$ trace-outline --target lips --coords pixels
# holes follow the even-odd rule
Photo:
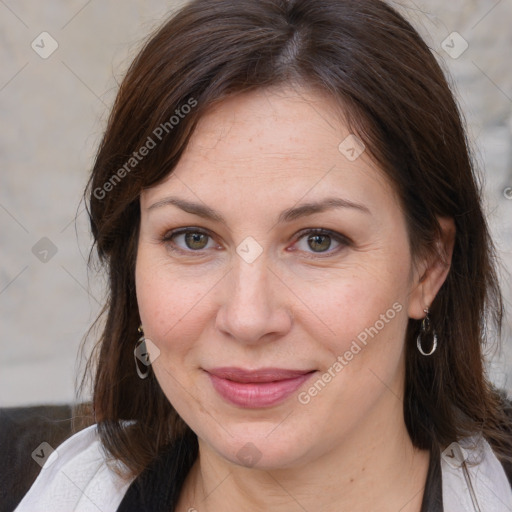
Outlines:
[[[301,386],[313,374],[315,370],[305,370],[270,368],[264,368],[256,370],[249,370],[233,367],[223,367],[206,370],[214,388],[221,397],[232,404],[246,408],[257,408],[273,406],[283,401]]]

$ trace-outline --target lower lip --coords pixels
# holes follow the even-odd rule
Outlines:
[[[292,394],[306,381],[311,377],[314,371],[294,378],[278,381],[262,383],[240,383],[208,374],[216,391],[220,395],[226,400],[235,405],[246,408],[261,408],[275,405],[283,401]]]

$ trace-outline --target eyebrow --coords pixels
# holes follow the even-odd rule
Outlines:
[[[284,210],[279,216],[278,220],[278,224],[292,221],[304,217],[336,208],[349,208],[358,210],[366,214],[371,215],[371,211],[364,205],[340,198],[330,197],[319,201],[306,203],[301,205]],[[214,221],[227,224],[223,216],[211,208],[203,204],[191,202],[177,197],[167,197],[153,204],[147,208],[148,211],[170,205],[173,205],[189,213]]]

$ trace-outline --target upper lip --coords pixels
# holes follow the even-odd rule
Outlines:
[[[236,367],[220,367],[211,369],[205,371],[217,377],[237,382],[246,383],[261,383],[291,379],[309,373],[315,370],[301,370],[276,368],[270,367],[252,370],[248,370]]]

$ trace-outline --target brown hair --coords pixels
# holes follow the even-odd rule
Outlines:
[[[136,300],[134,275],[140,218],[138,197],[143,188],[153,186],[173,171],[200,117],[215,103],[231,95],[265,87],[293,84],[322,90],[337,100],[353,132],[364,142],[371,155],[395,186],[406,217],[412,255],[435,250],[434,242],[441,231],[436,216],[453,218],[457,229],[450,273],[431,306],[431,318],[441,341],[433,357],[422,357],[415,348],[420,322],[410,318],[406,336],[406,376],[404,406],[406,425],[414,445],[421,448],[443,447],[465,435],[481,431],[503,460],[512,452],[512,425],[503,412],[505,400],[484,376],[482,346],[486,336],[485,325],[495,324],[499,334],[503,309],[494,263],[494,251],[480,203],[480,194],[458,108],[439,65],[422,39],[407,21],[384,2],[369,0],[195,0],[185,6],[150,38],[129,69],[117,95],[86,192],[91,225],[97,252],[109,275],[109,292],[104,329],[89,366],[96,365],[93,405],[103,446],[116,458],[122,460],[136,475],[167,445],[190,430],[165,397],[153,373],[142,382],[136,374],[133,353],[140,322]],[[156,144],[142,159],[133,155],[151,139]],[[137,420],[128,429],[121,420]]]

